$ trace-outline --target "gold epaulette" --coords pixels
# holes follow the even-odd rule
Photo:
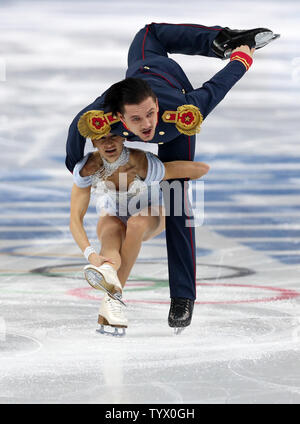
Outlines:
[[[104,136],[110,133],[111,129],[111,124],[118,122],[120,118],[113,116],[111,112],[106,113],[100,110],[90,110],[82,115],[79,120],[77,126],[80,133],[83,137],[98,140]]]
[[[177,108],[177,111],[165,111],[162,117],[162,120],[167,123],[175,123],[176,128],[179,132],[190,136],[200,132],[200,127],[203,120],[203,117],[198,107],[191,105],[182,105]]]

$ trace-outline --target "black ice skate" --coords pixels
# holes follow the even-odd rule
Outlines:
[[[190,325],[192,317],[194,305],[194,300],[186,298],[171,298],[171,302],[168,320],[168,325],[174,329],[175,334],[180,334],[186,327]]]
[[[230,57],[232,50],[242,45],[247,45],[251,48],[259,49],[265,46],[272,41],[280,37],[280,34],[274,34],[271,30],[264,28],[259,28],[247,30],[232,30],[227,27],[225,27],[217,36],[213,42],[212,49],[217,56],[223,59],[226,59]]]

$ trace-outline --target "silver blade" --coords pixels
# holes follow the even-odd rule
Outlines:
[[[102,278],[100,273],[98,273],[91,269],[89,269],[84,272],[87,282],[94,288],[98,290],[102,290],[104,291],[111,296],[114,300],[118,300],[122,305],[126,307],[126,304],[119,297],[112,293],[106,288],[104,284],[101,284],[101,281],[103,281],[103,278]]]
[[[174,328],[174,334],[177,335],[181,334],[186,327],[181,327],[177,328]]]
[[[114,337],[124,337],[126,334],[125,328],[112,327],[110,328],[114,328],[114,331],[110,331],[112,332],[106,330],[102,324],[100,329],[96,329],[96,333],[97,332],[103,335],[106,335]]]

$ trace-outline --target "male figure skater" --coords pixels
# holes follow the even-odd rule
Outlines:
[[[202,122],[233,86],[246,72],[251,67],[254,50],[263,47],[280,36],[268,29],[260,28],[249,30],[233,30],[219,26],[211,27],[195,24],[177,24],[153,23],[146,26],[137,33],[129,49],[126,79],[115,84],[77,115],[70,126],[67,144],[66,166],[72,172],[75,165],[84,155],[85,138],[99,139],[110,132],[124,137],[129,141],[144,141],[158,144],[158,157],[162,162],[178,160],[193,160],[195,149],[195,135],[199,132]],[[174,194],[170,193],[169,212],[166,218],[166,236],[171,304],[168,319],[169,326],[182,329],[191,323],[194,303],[196,296],[196,251],[193,218],[187,196],[188,184],[187,179],[179,180],[181,187],[182,216],[175,216]],[[173,60],[168,57],[168,53],[176,53],[214,57],[223,59],[230,58],[229,63],[201,87],[194,89],[180,66]],[[80,173],[82,177],[94,173],[94,164],[88,162]]]

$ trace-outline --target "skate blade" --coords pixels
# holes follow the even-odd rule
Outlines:
[[[114,330],[113,332],[107,331],[105,330],[104,325],[101,325],[100,329],[98,329],[95,331],[103,335],[114,337],[123,337],[127,334],[126,333],[124,326],[123,328],[114,327],[113,326]]]
[[[105,292],[111,296],[114,300],[118,300],[122,305],[126,307],[126,304],[117,296],[112,292],[115,290],[115,286],[106,282],[101,273],[93,269],[85,269],[84,272],[85,278],[88,283],[95,289],[104,291]]]
[[[280,37],[280,34],[276,34],[264,32],[262,33],[260,33],[255,36],[255,40],[256,44],[255,49],[259,49],[265,46],[270,43],[270,42],[275,40]]]
[[[271,42],[279,38],[280,36],[280,34],[275,34],[267,32],[262,32],[264,33],[260,33],[255,36],[255,41],[256,43],[255,50],[257,50],[265,46]],[[232,49],[229,49],[224,52],[224,60],[230,58],[232,51]]]
[[[174,334],[177,335],[181,334],[184,330],[186,327],[177,327],[179,328],[174,328]]]

